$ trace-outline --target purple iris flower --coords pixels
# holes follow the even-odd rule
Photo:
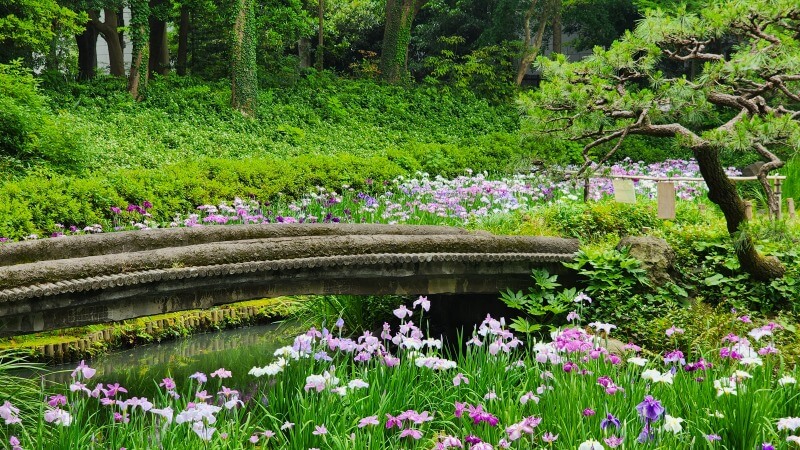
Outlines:
[[[640,443],[645,443],[654,439],[654,434],[652,429],[648,422],[646,423],[638,437],[637,440]]]
[[[466,442],[470,444],[478,444],[482,442],[482,441],[479,437],[472,435],[468,435],[465,439]]]
[[[607,417],[606,418],[602,420],[600,425],[603,430],[612,425],[618,428],[622,425],[621,424],[618,418],[609,413],[607,413]]]
[[[656,421],[664,414],[665,410],[660,401],[649,395],[644,398],[644,400],[636,406],[636,408],[640,416],[647,422],[652,422]]]

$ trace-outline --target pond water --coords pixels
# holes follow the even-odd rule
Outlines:
[[[273,354],[276,349],[290,342],[299,329],[296,323],[287,323],[262,325],[191,336],[186,338],[129,349],[100,356],[86,363],[98,371],[89,384],[93,386],[96,382],[109,383],[118,383],[128,389],[129,396],[152,397],[158,389],[157,385],[164,377],[172,377],[179,386],[188,381],[188,377],[198,371],[208,374],[222,367],[233,372],[233,378],[225,381],[230,388],[245,388],[247,382],[254,379],[246,374],[254,366],[264,366],[274,359]],[[71,382],[70,374],[77,364],[73,363],[50,368],[53,372],[46,378],[63,385]]]

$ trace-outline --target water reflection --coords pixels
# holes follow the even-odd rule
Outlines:
[[[117,382],[128,389],[130,396],[153,396],[158,390],[157,384],[164,378],[170,376],[178,383],[178,390],[188,380],[188,376],[198,371],[208,374],[222,367],[233,372],[234,378],[225,382],[228,387],[242,386],[253,379],[246,373],[255,365],[262,366],[272,362],[274,350],[286,344],[300,330],[296,323],[284,323],[249,327],[193,336],[176,340],[130,349],[101,356],[87,363],[98,371],[91,382],[113,383]],[[71,382],[70,374],[76,364],[55,366],[47,379],[63,384]]]

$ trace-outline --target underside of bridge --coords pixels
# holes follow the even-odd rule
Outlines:
[[[531,284],[530,270],[546,266],[553,272],[562,272],[561,262],[571,260],[578,248],[577,241],[557,238],[498,236],[449,227],[334,224],[262,224],[127,232],[72,237],[6,244],[0,248],[0,336],[119,320],[186,309],[208,308],[216,305],[252,299],[287,295],[322,294],[378,295],[387,294],[427,295],[432,294],[495,294],[508,288],[523,289]]]

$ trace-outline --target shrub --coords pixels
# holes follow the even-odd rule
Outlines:
[[[38,91],[38,82],[29,71],[23,69],[19,63],[0,64],[0,156],[6,159],[20,161],[24,166],[43,162],[72,170],[79,169],[83,166],[85,158],[81,144],[86,136],[81,133],[82,128],[76,125],[74,118],[68,114],[55,115],[47,106],[47,98]]]
[[[677,258],[676,266],[681,273],[682,283],[692,295],[704,299],[708,304],[743,310],[756,311],[766,314],[774,314],[779,311],[800,312],[800,254],[797,250],[800,239],[794,230],[781,229],[782,225],[762,224],[755,222],[747,232],[752,233],[764,252],[780,258],[787,269],[785,277],[767,282],[756,281],[742,271],[736,258],[732,241],[722,227],[689,227],[677,228],[665,237],[676,250]]]

